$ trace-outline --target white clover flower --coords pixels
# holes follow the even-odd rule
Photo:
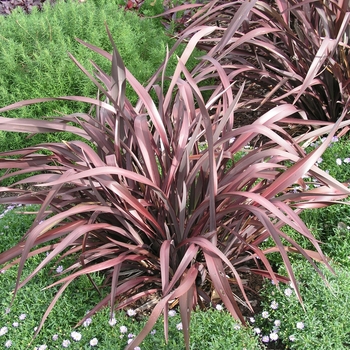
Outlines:
[[[255,334],[260,334],[261,333],[261,329],[259,328],[254,328],[253,331]]]
[[[26,314],[21,314],[19,317],[20,320],[25,320],[26,316]]]
[[[174,317],[176,315],[176,311],[174,310],[169,310],[168,314],[170,317]]]
[[[86,327],[87,327],[91,324],[92,320],[91,318],[87,318],[83,323],[83,326]]]
[[[121,326],[120,328],[120,332],[123,333],[127,333],[127,327],[125,326]]]
[[[57,273],[62,273],[63,271],[63,266],[61,265],[57,267],[56,270]]]
[[[304,329],[305,326],[303,322],[297,322],[296,326],[298,330],[299,329],[301,330]]]
[[[270,337],[271,340],[274,341],[278,340],[278,334],[276,332],[272,332],[269,337]]]
[[[268,337],[267,335],[262,337],[262,342],[267,343],[270,341],[269,335]]]
[[[90,346],[95,346],[99,343],[98,342],[97,338],[94,338],[90,340]]]
[[[5,346],[6,348],[10,348],[12,346],[12,342],[13,341],[10,340],[6,341]]]
[[[71,342],[70,341],[66,339],[67,340],[63,340],[62,345],[62,346],[66,348],[70,346]]]
[[[280,327],[281,323],[281,321],[280,320],[276,320],[275,319],[274,324],[276,327]]]
[[[80,341],[82,337],[81,333],[75,331],[74,330],[71,334],[72,339],[76,341]]]
[[[262,317],[266,319],[267,318],[269,317],[269,313],[267,311],[263,311],[262,313]]]
[[[128,309],[127,311],[127,315],[130,317],[137,315],[136,314],[135,310],[131,309]]]
[[[17,322],[15,322],[11,325],[14,327],[18,327],[19,325],[19,323]]]
[[[2,327],[0,330],[0,336],[1,336],[7,333],[8,332],[8,328],[5,326],[6,327]]]
[[[223,306],[221,304],[217,304],[216,306],[216,310],[221,311],[223,310]]]
[[[176,325],[177,330],[179,330],[179,331],[183,329],[183,326],[181,322]]]
[[[276,301],[272,301],[270,307],[275,310],[278,308],[278,303]]]
[[[292,295],[293,291],[291,288],[287,288],[286,290],[285,288],[284,294],[288,297],[290,297]]]
[[[56,334],[55,333],[52,337],[53,342],[54,341],[57,341],[58,339],[58,335]]]
[[[115,318],[113,318],[108,321],[110,325],[111,327],[112,325],[112,327],[116,325],[117,321]]]
[[[241,328],[239,324],[236,324],[233,326],[234,330],[239,330]]]
[[[290,335],[289,338],[290,341],[294,342],[296,339],[297,338],[293,335]]]

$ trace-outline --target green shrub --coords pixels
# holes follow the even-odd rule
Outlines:
[[[131,11],[126,11],[114,1],[103,0],[80,3],[76,1],[58,2],[52,7],[45,3],[42,13],[34,9],[31,15],[26,15],[19,7],[9,16],[0,18],[0,108],[21,100],[44,97],[75,95],[95,97],[96,88],[83,73],[78,70],[66,52],[72,53],[91,73],[92,67],[88,60],[94,60],[108,75],[111,69],[108,61],[96,54],[83,48],[74,38],[78,38],[111,52],[111,45],[105,33],[104,23],[106,22],[115,38],[118,49],[129,70],[144,85],[165,58],[167,43],[171,47],[172,40],[167,37],[159,20],[141,18]],[[49,102],[2,114],[7,117],[32,118],[89,111],[87,106],[80,102]],[[26,140],[23,134],[11,134],[0,131],[0,151],[19,148],[43,142],[61,142],[61,140],[72,140],[73,136],[66,134],[39,135]],[[159,3],[154,7],[147,3],[144,8],[150,14],[155,14],[160,10]],[[126,93],[133,104],[138,97],[128,85]],[[169,69],[174,68],[176,61],[175,57],[169,61]],[[194,66],[194,59],[188,64]]]

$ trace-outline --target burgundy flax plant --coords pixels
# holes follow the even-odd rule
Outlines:
[[[198,48],[207,52],[209,57],[216,60],[231,80],[249,81],[240,100],[249,102],[244,113],[248,112],[259,116],[278,105],[289,103],[306,112],[306,122],[299,118],[299,122],[292,119],[285,121],[290,125],[300,124],[317,126],[335,122],[342,114],[350,95],[350,48],[349,44],[350,26],[350,13],[348,0],[329,1],[275,0],[218,1],[214,0],[200,8],[188,5],[178,7],[182,10],[192,11],[192,17],[186,21],[179,36],[188,36],[197,26],[217,26],[217,30],[199,42]],[[177,7],[166,12],[164,16],[168,17],[170,12],[177,12]],[[201,61],[199,71],[203,70]]]
[[[191,311],[197,306],[208,307],[216,293],[233,317],[245,323],[238,299],[251,310],[243,277],[252,272],[277,282],[290,280],[297,286],[288,256],[289,253],[300,253],[319,271],[314,260],[322,262],[330,267],[317,242],[298,216],[303,208],[316,208],[335,203],[349,194],[349,190],[315,165],[337,130],[350,123],[339,118],[335,126],[325,126],[296,140],[291,137],[276,124],[291,115],[302,113],[295,106],[287,104],[273,108],[251,125],[233,128],[235,110],[241,107],[240,99],[246,87],[243,83],[236,94],[228,76],[220,65],[215,65],[221,88],[214,98],[205,101],[201,92],[213,87],[197,85],[198,74],[191,74],[186,68],[186,62],[200,39],[214,31],[214,27],[197,28],[185,49],[171,78],[165,78],[165,67],[168,59],[146,89],[126,69],[108,31],[114,49],[112,55],[88,43],[78,41],[111,61],[111,75],[104,72],[94,62],[95,71],[92,76],[72,57],[77,66],[94,82],[99,91],[96,99],[77,96],[59,97],[61,101],[72,100],[88,103],[92,106],[90,114],[77,113],[50,120],[13,119],[0,117],[0,130],[39,133],[70,131],[86,141],[39,144],[25,149],[2,153],[0,157],[0,169],[8,169],[0,180],[19,175],[28,176],[9,187],[0,189],[7,196],[0,198],[0,203],[41,204],[31,227],[16,246],[0,254],[0,264],[6,263],[4,270],[18,263],[18,275],[14,294],[56,257],[63,256],[76,259],[51,286],[61,285],[36,332],[38,333],[57,300],[71,282],[85,274],[94,282],[91,273],[102,272],[110,293],[84,317],[89,317],[103,307],[109,305],[112,311],[126,308],[153,296],[160,297],[142,331],[125,349],[132,349],[142,342],[162,313],[164,317],[164,335],[168,339],[168,312],[170,300],[178,300],[186,346],[189,350],[189,328]],[[291,226],[314,245],[315,251],[304,250],[280,229],[285,225]],[[288,272],[288,278],[275,274],[266,256],[271,251],[280,252]],[[49,253],[27,278],[20,279],[26,259],[45,251]],[[307,156],[302,147],[313,138],[328,133],[327,141]],[[270,141],[237,157],[245,146],[260,133]],[[124,94],[127,81],[138,94],[140,101],[133,107]],[[53,99],[45,98],[19,102],[0,109],[2,112]],[[306,174],[313,176],[320,187],[307,190],[302,178]],[[276,244],[265,252],[259,245],[269,236]],[[21,184],[33,185],[24,189],[17,188]],[[233,294],[233,287],[240,292],[240,296]],[[296,184],[302,188],[293,191]],[[171,80],[166,88],[165,79]]]

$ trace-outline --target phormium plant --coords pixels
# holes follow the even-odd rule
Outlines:
[[[0,264],[8,263],[4,269],[19,263],[15,293],[35,276],[42,268],[59,255],[76,257],[76,262],[62,272],[66,274],[50,286],[62,285],[43,318],[37,332],[42,328],[43,323],[59,297],[73,280],[93,272],[103,272],[110,292],[86,317],[109,304],[112,311],[128,307],[153,296],[160,297],[143,330],[125,349],[134,349],[151,330],[160,314],[164,313],[164,334],[167,339],[169,300],[178,300],[186,346],[189,350],[189,328],[191,312],[197,305],[204,307],[210,305],[215,291],[232,315],[244,323],[244,318],[232,290],[232,285],[237,285],[246,306],[251,309],[242,276],[247,273],[256,273],[276,281],[289,279],[275,274],[266,256],[272,250],[281,254],[291,281],[297,286],[287,253],[299,252],[319,271],[313,260],[328,264],[317,242],[298,216],[299,210],[329,205],[349,195],[348,189],[316,166],[316,162],[338,129],[350,123],[340,118],[334,126],[326,126],[295,140],[276,124],[299,111],[294,105],[286,104],[273,108],[251,125],[233,129],[234,113],[240,106],[239,100],[246,87],[243,83],[235,96],[228,76],[219,64],[214,65],[221,85],[197,87],[198,73],[190,73],[186,68],[186,62],[199,40],[214,31],[216,27],[203,27],[195,30],[175,69],[168,88],[164,88],[166,59],[163,69],[151,80],[157,97],[154,101],[150,96],[151,85],[145,89],[125,67],[109,33],[114,49],[112,55],[90,44],[80,42],[111,61],[111,75],[107,74],[94,63],[95,72],[92,76],[72,57],[78,66],[95,84],[99,91],[97,99],[78,96],[61,97],[56,100],[72,100],[88,103],[92,106],[90,114],[77,113],[50,120],[0,118],[0,130],[39,133],[64,131],[71,132],[87,140],[44,144],[0,154],[0,168],[8,171],[0,180],[19,174],[35,174],[9,187],[0,188],[7,196],[0,199],[0,203],[42,204],[32,226],[16,246],[0,254]],[[316,251],[306,251],[279,229],[287,224],[311,241]],[[45,251],[49,253],[29,276],[21,280],[24,263],[29,257]],[[262,134],[271,141],[251,150],[238,160],[234,156],[255,137]],[[302,145],[315,137],[328,133],[326,141],[312,153],[305,155]],[[0,109],[1,112],[53,99],[45,98],[19,102]],[[140,97],[134,107],[124,95],[127,81]],[[307,191],[301,178],[307,173],[314,177],[319,187]],[[272,237],[276,246],[264,251],[258,247],[267,237]],[[217,93],[212,99],[204,100],[201,90],[214,89]],[[24,189],[16,188],[22,184],[33,185]],[[288,241],[290,246],[284,247],[282,239]],[[295,183],[303,189],[292,190]]]
[[[199,43],[198,48],[208,52],[208,56],[218,61],[228,76],[230,81],[237,80],[242,82],[246,80],[250,82],[242,94],[241,100],[249,102],[248,107],[259,115],[280,104],[291,103],[306,112],[307,121],[300,121],[307,125],[324,125],[328,122],[335,122],[342,114],[350,94],[350,55],[348,39],[350,31],[350,15],[348,1],[344,0],[336,1],[269,0],[253,1],[211,1],[193,14],[186,22],[179,36],[186,35],[198,26],[217,26],[216,31]],[[287,120],[288,124],[299,124],[301,117],[298,122],[292,119]],[[188,10],[193,9],[189,4],[179,7],[182,11],[187,6]],[[176,12],[176,8],[168,11]]]

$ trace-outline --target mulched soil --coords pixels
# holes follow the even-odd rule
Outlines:
[[[16,7],[22,8],[23,11],[28,14],[32,11],[33,7],[37,7],[40,11],[42,9],[43,3],[48,2],[52,5],[57,1],[55,0],[4,0],[0,1],[0,15],[9,15]],[[76,0],[80,2],[84,2],[87,0]]]

